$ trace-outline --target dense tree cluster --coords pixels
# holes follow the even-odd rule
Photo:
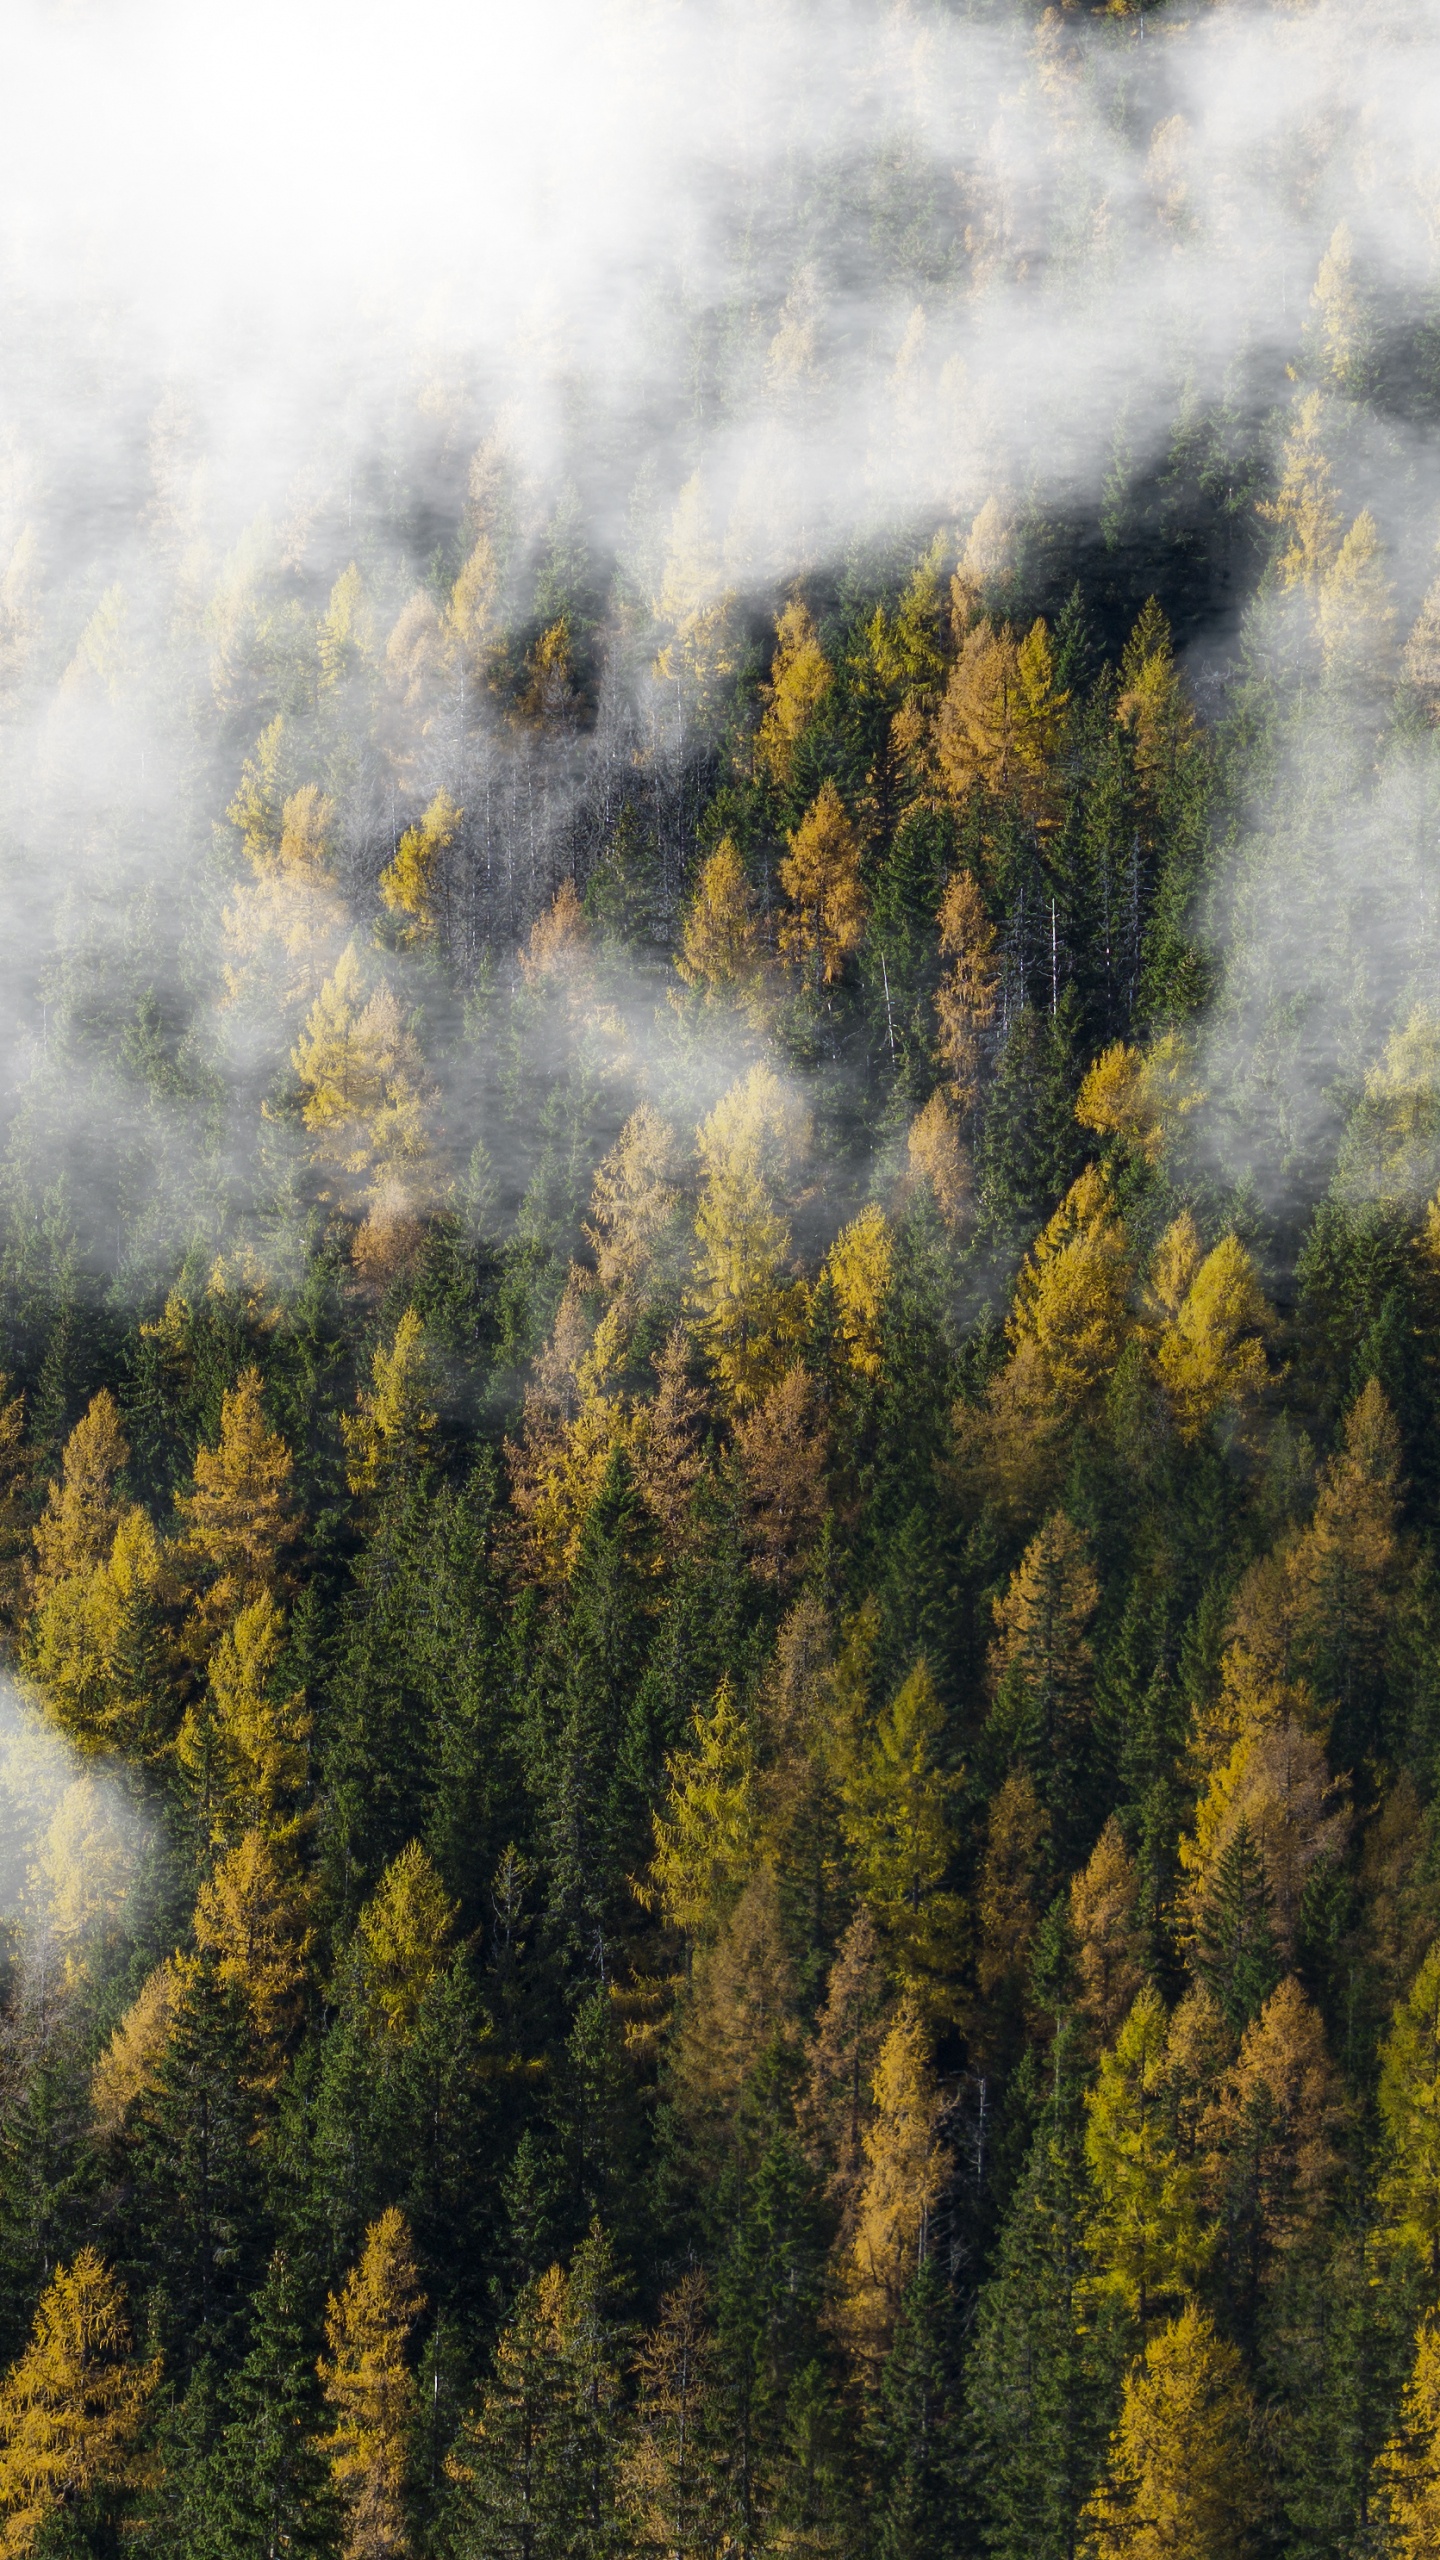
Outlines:
[[[1098,533],[996,487],[977,510],[754,599],[717,576],[693,483],[648,593],[590,557],[568,498],[544,527],[501,431],[482,443],[404,583],[397,525],[337,503],[319,533],[255,540],[195,602],[173,505],[147,531],[207,662],[184,773],[212,839],[173,902],[76,886],[42,965],[44,1030],[10,1126],[0,1205],[0,1621],[23,1716],[0,1737],[0,2552],[472,2560],[771,2553],[812,2560],[1212,2560],[1440,2549],[1440,1017],[1429,978],[1440,803],[1440,594],[1408,595],[1356,459],[1391,397],[1348,234],[1334,236],[1284,407],[1251,435],[1223,411],[1177,424],[1166,489],[1111,487]],[[128,699],[178,664],[107,592],[63,671],[62,711],[120,755]],[[1223,684],[1200,701],[1176,657],[1239,558],[1255,590]],[[1399,850],[1341,898],[1329,851],[1357,833]],[[1391,909],[1409,914],[1404,966],[1374,960]],[[1317,955],[1300,991],[1276,955],[1306,932]]]

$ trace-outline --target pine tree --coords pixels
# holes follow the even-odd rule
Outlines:
[[[207,2555],[213,2550],[216,2560],[278,2560],[279,2553],[331,2552],[335,2546],[339,2517],[326,2462],[316,2443],[321,2412],[298,2272],[283,2252],[275,2252],[254,2304],[249,2348],[227,2386],[227,2416],[206,2471]]]
[[[928,1996],[944,2000],[943,1984],[956,1970],[964,1908],[944,1883],[954,1849],[948,1806],[959,1781],[941,1760],[944,1714],[926,1663],[917,1664],[876,1726],[870,1750],[844,1784],[842,1823],[861,1886],[897,1973]]]
[[[965,2384],[966,2454],[965,2504],[975,2521],[981,2548],[998,2560],[1073,2560],[1080,2509],[1098,2471],[1118,2397],[1128,2323],[1100,2304],[1092,2312],[1079,2292],[1089,2267],[1084,2242],[1090,2199],[1078,2098],[1069,2069],[1060,2069],[1053,2102],[1043,2115],[999,2238],[994,2267],[980,2294]]]
[[[1264,1864],[1247,1822],[1242,1818],[1216,1862],[1213,1879],[1201,1910],[1194,1955],[1196,1971],[1212,1992],[1234,2033],[1239,2034],[1259,2012],[1279,1980],[1280,1964],[1272,1917],[1272,1899]]]
[[[989,1661],[996,1698],[995,1722],[1018,1757],[1024,1760],[1051,1815],[1067,1833],[1075,1827],[1076,1794],[1086,1774],[1093,1655],[1087,1631],[1100,1595],[1086,1539],[1062,1511],[1054,1513],[1028,1548],[1002,1599],[995,1604],[996,1636]]]

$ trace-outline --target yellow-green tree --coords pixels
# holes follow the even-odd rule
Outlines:
[[[368,2230],[360,2263],[350,2271],[338,2296],[329,2296],[325,2328],[329,2355],[319,2360],[318,2372],[333,2423],[322,2442],[345,2513],[344,2560],[403,2560],[412,2547],[404,2504],[417,2406],[416,2382],[406,2358],[410,2337],[424,2307],[409,2229],[403,2214],[392,2206]]]
[[[1171,2106],[1166,2010],[1158,1992],[1147,1984],[1137,1997],[1113,2047],[1102,2058],[1096,2086],[1087,2095],[1086,2153],[1095,2204],[1086,2237],[1097,2289],[1118,2295],[1143,2328],[1161,2308],[1192,2287],[1209,2255],[1209,2236],[1202,2222],[1200,2182],[1195,2165],[1181,2158]]]
[[[205,1695],[188,1710],[176,1742],[177,1757],[195,1787],[213,1841],[234,1839],[254,1824],[273,1831],[288,1825],[307,1782],[312,1724],[303,1691],[286,1693],[277,1676],[284,1652],[285,1618],[268,1591],[241,1609],[210,1657]]]
[[[223,971],[227,1003],[260,998],[284,1011],[313,999],[346,925],[346,910],[339,894],[333,847],[335,805],[311,784],[285,799],[277,827],[272,814],[280,767],[283,723],[277,720],[261,739],[253,766],[253,789],[245,783],[229,815],[242,829],[253,879],[239,886],[223,916],[228,956]]]
[[[846,2342],[864,2377],[873,2382],[892,2340],[904,2288],[928,2252],[931,2219],[949,2173],[950,2159],[939,2137],[941,2103],[932,2068],[929,2037],[919,2006],[907,1998],[882,2045],[873,2085],[874,2115],[863,2136],[865,2174],[847,2259],[842,2271],[841,2325]]]
[[[319,993],[291,1055],[305,1128],[312,1134],[315,1162],[344,1206],[364,1200],[381,1207],[423,1192],[430,1149],[428,1125],[429,1089],[417,1039],[385,979],[369,990],[357,947],[352,940]]]
[[[218,1863],[197,1897],[193,1925],[197,1946],[215,1955],[219,1979],[236,1992],[250,2018],[257,2050],[256,2085],[273,2088],[279,2077],[286,2043],[300,2021],[304,1990],[315,1940],[304,1881],[290,1846],[257,1827],[247,1832]]]
[[[759,1065],[724,1096],[696,1134],[702,1190],[696,1220],[691,1302],[700,1332],[729,1403],[741,1409],[754,1402],[788,1365],[786,1351],[800,1317],[796,1294],[785,1272],[791,1232],[779,1200],[809,1135],[804,1115],[770,1069]]]
[[[1111,2443],[1105,2477],[1084,2511],[1085,2550],[1097,2560],[1242,2560],[1253,2549],[1265,2502],[1254,2406],[1236,2349],[1218,2336],[1209,2315],[1192,2302],[1153,2340],[1126,2379],[1120,2419]]]
[[[1406,1998],[1397,2005],[1380,2057],[1378,2104],[1385,2137],[1385,2155],[1376,2199],[1390,2245],[1415,2258],[1423,2270],[1433,2300],[1440,2297],[1440,1950],[1438,1946],[1425,1958]]]
[[[1440,2546],[1440,2323],[1432,2313],[1423,2320],[1416,2337],[1414,2362],[1404,2393],[1397,2427],[1387,2442],[1375,2469],[1375,2502],[1385,2533],[1383,2549],[1396,2560],[1431,2560]]]
[[[1160,1320],[1155,1362],[1181,1439],[1193,1444],[1218,1412],[1229,1410],[1244,1418],[1269,1381],[1265,1341],[1275,1323],[1250,1255],[1232,1232],[1204,1256],[1188,1210],[1168,1228],[1158,1250],[1151,1287]]]
[[[177,1505],[183,1525],[182,1558],[203,1573],[207,1582],[199,1611],[207,1630],[215,1630],[261,1595],[275,1593],[284,1582],[283,1558],[298,1536],[300,1523],[292,1488],[293,1460],[282,1437],[269,1429],[263,1412],[261,1372],[250,1366],[223,1398],[219,1444],[197,1452],[192,1490]]]
[[[682,925],[681,946],[674,965],[684,982],[703,992],[707,1002],[727,1001],[752,1007],[764,989],[768,959],[758,904],[733,839],[725,835],[705,861]]]
[[[673,1131],[652,1104],[644,1101],[629,1119],[595,1172],[585,1238],[594,1254],[601,1287],[630,1302],[640,1292],[680,1204],[680,1155]]]
[[[1111,1814],[1085,1869],[1073,1878],[1070,1890],[1070,1921],[1075,1940],[1079,2006],[1100,2046],[1112,2045],[1146,1978],[1147,1940],[1139,1919],[1140,1878],[1115,1816]]]
[[[958,1112],[940,1089],[935,1090],[912,1123],[906,1139],[910,1181],[928,1183],[945,1226],[953,1237],[963,1228],[973,1202],[973,1168],[961,1134]]]
[[[861,875],[860,845],[834,782],[827,780],[797,829],[788,836],[788,852],[779,865],[779,880],[789,905],[779,927],[781,953],[802,969],[812,970],[817,984],[833,985],[863,937],[867,906]]]
[[[967,1121],[977,1106],[983,1043],[994,1022],[999,971],[995,932],[976,881],[969,871],[960,871],[947,884],[938,914],[940,949],[947,963],[936,992],[937,1043],[957,1109]]]
[[[797,743],[832,685],[833,675],[818,638],[813,620],[804,603],[797,599],[788,604],[780,616],[765,708],[756,738],[756,756],[763,769],[781,786],[789,782]]]
[[[354,1938],[362,2009],[373,2027],[402,2038],[412,2032],[425,1997],[447,1960],[457,1913],[431,1860],[420,1843],[410,1842],[385,1869],[376,1890],[360,1911]]]
[[[129,1457],[115,1400],[109,1390],[99,1392],[66,1441],[60,1483],[51,1482],[44,1508],[34,1532],[33,1589],[38,1604],[63,1582],[92,1571],[108,1558],[121,1512],[114,1486]]]
[[[428,1348],[421,1318],[412,1306],[400,1318],[390,1346],[379,1345],[372,1357],[372,1384],[359,1392],[357,1413],[341,1417],[350,1492],[374,1500],[413,1478],[424,1463],[438,1416],[427,1400],[432,1391]]]
[[[830,1250],[825,1266],[836,1308],[836,1331],[851,1366],[861,1375],[875,1381],[882,1372],[883,1319],[893,1271],[894,1243],[891,1227],[879,1205],[872,1203],[841,1231]]]
[[[748,1725],[737,1708],[729,1680],[722,1682],[709,1713],[697,1710],[693,1719],[694,1742],[688,1751],[667,1756],[669,1788],[666,1810],[654,1816],[655,1849],[651,1869],[652,1886],[670,1923],[693,1938],[714,1930],[728,1913],[754,1863],[757,1833],[753,1748]]]
[[[1032,1249],[1020,1273],[1007,1333],[1017,1353],[1033,1347],[1048,1396],[1067,1412],[1091,1398],[1113,1372],[1128,1331],[1127,1308],[1130,1268],[1127,1240],[1104,1175],[1091,1166],[1075,1182]]]
[[[135,2478],[136,2444],[159,2377],[159,2359],[144,2363],[134,2355],[122,2286],[95,2250],[86,2246],[68,2266],[58,2266],[37,2307],[29,2342],[0,2385],[0,2549],[6,2560],[20,2560],[33,2549],[48,2518],[124,2488]]]
[[[440,934],[447,907],[446,858],[457,840],[463,814],[443,788],[429,804],[419,822],[402,833],[392,862],[381,872],[378,886],[385,907],[403,919],[403,938],[413,946],[431,945]]]
[[[898,1974],[934,1999],[943,1998],[946,1979],[953,1981],[963,1944],[964,1906],[944,1885],[955,1847],[949,1806],[962,1775],[942,1765],[944,1711],[926,1663],[916,1665],[875,1727],[873,1737],[844,1784],[842,1824],[859,1882]]]

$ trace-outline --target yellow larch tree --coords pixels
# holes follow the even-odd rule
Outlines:
[[[975,2049],[988,2062],[1006,2050],[1024,2004],[1034,1940],[1041,1915],[1044,1877],[1050,1849],[1051,1824],[1029,1771],[1019,1766],[1009,1771],[988,1807],[984,1847],[976,1880],[976,1980],[982,2007],[974,2032]]]
[[[1126,2379],[1120,2418],[1111,2443],[1105,2476],[1082,2515],[1083,2549],[1096,2560],[1244,2560],[1254,2548],[1265,2504],[1256,2412],[1237,2350],[1219,2337],[1209,2315],[1192,2302],[1153,2340]]]
[[[825,1514],[828,1436],[811,1377],[797,1362],[735,1425],[734,1448],[743,1490],[745,1540],[756,1577],[779,1591],[788,1589],[807,1564]]]
[[[228,956],[223,971],[227,1003],[259,998],[284,1010],[312,1001],[324,978],[346,926],[346,910],[340,894],[333,845],[335,805],[313,785],[303,786],[284,802],[277,838],[270,831],[266,782],[261,776],[253,793],[243,792],[230,814],[244,829],[246,852],[254,878],[238,888],[223,917]]]
[[[360,1911],[354,1941],[360,1996],[365,2015],[374,2029],[402,2039],[412,2033],[426,1996],[449,1959],[457,1912],[432,1861],[420,1843],[412,1840],[385,1869],[376,1890]]]
[[[937,757],[945,784],[958,803],[980,786],[997,793],[1015,790],[1032,821],[1043,830],[1054,824],[1057,810],[1051,774],[1070,697],[1056,686],[1048,630],[1039,619],[1019,642],[1007,624],[997,629],[983,619],[964,635],[950,675],[937,723]]]
[[[950,1805],[963,1776],[943,1764],[944,1710],[926,1663],[918,1662],[876,1725],[868,1745],[842,1783],[842,1827],[859,1883],[896,1973],[929,2002],[942,2006],[952,1991],[964,1947],[964,1904],[944,1883],[955,1849]]]
[[[583,1231],[594,1257],[601,1287],[632,1302],[643,1286],[679,1209],[681,1160],[674,1132],[652,1103],[642,1102],[624,1125],[617,1140],[598,1166],[593,1181],[589,1215]]]
[[[1086,2153],[1095,2204],[1086,2237],[1096,2290],[1116,2293],[1144,2328],[1159,2310],[1192,2287],[1209,2255],[1210,2239],[1203,2222],[1201,2181],[1196,2166],[1181,2156],[1171,2102],[1171,2066],[1165,2005],[1152,1984],[1141,1989],[1113,2046],[1103,2055],[1095,2088],[1087,2093]]]
[[[193,1921],[196,1944],[216,1957],[219,1980],[237,1993],[251,2022],[258,2054],[257,2084],[271,2089],[278,2081],[287,2042],[299,2022],[315,1937],[309,1914],[309,1897],[292,1845],[258,1827],[250,1829],[218,1863],[199,1891]]]
[[[779,866],[779,880],[789,905],[780,922],[779,943],[781,954],[826,987],[833,985],[862,939],[868,908],[861,876],[860,845],[834,781],[827,780],[799,825],[787,838],[788,851]]]
[[[148,1760],[166,1752],[173,1732],[175,1651],[167,1615],[173,1587],[166,1556],[148,1515],[137,1505],[120,1511],[107,1558],[51,1584],[26,1627],[20,1657],[22,1668],[43,1694],[55,1721],[86,1747],[122,1747]]]
[[[1405,1998],[1396,2007],[1388,2036],[1381,2050],[1377,2101],[1385,2137],[1384,2164],[1376,2196],[1384,2234],[1390,2246],[1414,2258],[1424,2273],[1432,2303],[1440,2299],[1440,1948],[1431,1948]]]
[[[723,1097],[696,1134],[701,1184],[695,1227],[695,1256],[690,1297],[699,1330],[728,1403],[741,1409],[754,1402],[788,1365],[787,1350],[800,1316],[795,1291],[784,1272],[791,1232],[780,1202],[809,1136],[805,1113],[768,1067],[758,1066]]]
[[[159,2066],[167,2048],[183,1995],[184,1969],[182,1961],[172,1956],[154,1968],[120,2021],[91,2075],[90,2094],[92,2117],[102,2137],[118,2134],[137,2099],[155,2086]]]
[[[1260,502],[1257,512],[1277,528],[1276,570],[1282,588],[1307,590],[1314,595],[1334,562],[1340,546],[1341,520],[1335,498],[1332,471],[1322,445],[1327,405],[1321,392],[1311,391],[1297,399],[1282,454],[1281,478],[1274,500]]]
[[[1306,1880],[1319,1863],[1343,1854],[1352,1821],[1345,1783],[1332,1777],[1319,1736],[1291,1715],[1244,1731],[1227,1758],[1212,1771],[1197,1802],[1193,1829],[1182,1837],[1178,1848],[1182,1872],[1181,1911],[1187,1929],[1197,1932],[1220,1865],[1242,1825],[1259,1855],[1270,1899],[1277,1944],[1286,1963],[1294,1959]]]
[[[737,1707],[729,1680],[722,1682],[709,1712],[695,1711],[691,1748],[667,1756],[668,1793],[665,1811],[655,1813],[651,1887],[670,1924],[693,1940],[714,1932],[734,1903],[755,1861],[758,1831],[753,1745],[748,1724]]]
[[[1440,2321],[1433,2312],[1423,2319],[1416,2336],[1414,2361],[1404,2392],[1397,2425],[1376,2464],[1374,2479],[1375,2502],[1384,2535],[1383,2549],[1394,2560],[1431,2560],[1440,2546]]]
[[[1017,1355],[1031,1352],[1048,1399],[1068,1414],[1092,1399],[1113,1373],[1129,1331],[1128,1301],[1131,1270],[1127,1239],[1104,1174],[1092,1165],[1079,1176],[1035,1243],[1020,1273],[1006,1333]]]
[[[38,1603],[62,1582],[89,1573],[108,1558],[121,1513],[114,1486],[129,1457],[114,1396],[106,1389],[97,1394],[65,1442],[60,1483],[51,1482],[43,1511],[34,1532],[33,1590]]]
[[[883,1321],[893,1271],[894,1234],[881,1207],[872,1203],[839,1233],[823,1265],[834,1296],[837,1333],[851,1367],[866,1379],[879,1380],[883,1364]]]
[[[37,2306],[29,2342],[0,2385],[0,2552],[6,2560],[21,2560],[32,2551],[48,2519],[97,2495],[124,2489],[136,2476],[136,2444],[160,2374],[159,2359],[144,2363],[134,2355],[123,2288],[94,2248],[85,2247],[68,2266],[58,2266]]]
[[[845,2341],[865,2380],[874,2382],[892,2339],[905,2287],[928,2252],[931,2218],[952,2165],[939,2134],[941,2102],[933,2074],[928,2030],[916,2001],[906,1998],[882,2045],[873,2083],[874,2115],[863,2136],[865,2171],[848,2258],[841,2271],[842,2293],[839,2317]]]
[[[1354,519],[1320,588],[1318,612],[1319,635],[1327,677],[1353,690],[1358,687],[1387,699],[1396,669],[1396,610],[1394,585],[1386,573],[1384,549],[1374,515],[1366,508]]]
[[[974,1195],[973,1166],[962,1135],[959,1114],[944,1092],[937,1088],[913,1120],[907,1135],[908,1176],[911,1184],[923,1182],[929,1185],[943,1223],[953,1238],[960,1235],[971,1213]]]
[[[759,908],[737,847],[727,834],[705,860],[683,921],[680,948],[675,964],[680,977],[712,1003],[727,1001],[754,1011],[764,993],[769,960]]]
[[[1195,754],[1199,732],[1174,661],[1169,623],[1154,597],[1144,605],[1122,654],[1117,716],[1132,738],[1137,778],[1152,815],[1158,796],[1183,763]],[[1178,1043],[1171,1033],[1161,1038]]]
[[[285,1555],[300,1533],[300,1520],[293,1493],[293,1460],[284,1439],[266,1423],[260,1370],[250,1366],[223,1396],[219,1442],[197,1453],[191,1491],[178,1501],[186,1553],[216,1578],[211,1590],[217,1607],[234,1610],[283,1584]]]
[[[417,1040],[387,980],[369,990],[357,947],[352,940],[319,993],[291,1055],[304,1125],[311,1136],[315,1163],[341,1205],[367,1204],[394,1219],[423,1198],[428,1187],[430,1090]]]
[[[574,1006],[586,1004],[593,991],[592,939],[589,922],[574,881],[567,877],[560,882],[549,908],[536,917],[526,944],[517,957],[527,985],[538,993],[549,991],[565,996]]]
[[[819,641],[813,619],[802,601],[795,599],[784,608],[777,627],[777,645],[766,690],[766,701],[756,739],[756,757],[763,770],[782,787],[790,781],[797,743],[833,684],[833,673]]]
[[[269,1592],[261,1590],[222,1635],[208,1665],[206,1694],[189,1708],[176,1741],[176,1756],[201,1795],[212,1842],[232,1841],[255,1824],[275,1832],[289,1828],[308,1779],[311,1723],[303,1690],[285,1694],[277,1676],[284,1652],[286,1621]]]
[[[344,2560],[405,2560],[412,2548],[405,2502],[418,2394],[406,2350],[425,2305],[408,2225],[398,2208],[390,2207],[369,2228],[360,2262],[347,2275],[339,2296],[329,2296],[325,2326],[329,2355],[319,2360],[318,2373],[333,2423],[322,2442],[345,2514]]]
[[[1139,1876],[1115,1815],[1110,1815],[1085,1869],[1073,1878],[1069,1894],[1070,1919],[1076,1945],[1077,2003],[1099,2046],[1111,2046],[1147,1977],[1147,1940],[1139,1919]]]
[[[417,823],[402,833],[392,862],[381,872],[378,885],[382,902],[388,910],[404,920],[402,929],[404,941],[419,948],[436,942],[446,917],[448,898],[446,859],[457,841],[464,813],[443,789],[432,800]]]
[[[999,974],[995,931],[972,873],[961,870],[948,881],[938,914],[940,950],[947,963],[936,992],[937,1044],[957,1110],[966,1122],[973,1116],[978,1099],[982,1046],[994,1022]]]
[[[358,565],[352,561],[334,584],[316,632],[322,694],[337,690],[374,661],[377,637],[373,613]]]
[[[1194,1081],[1189,1049],[1178,1032],[1161,1034],[1146,1049],[1120,1042],[1107,1047],[1086,1072],[1074,1109],[1078,1124],[1105,1136],[1118,1136],[1148,1163],[1159,1164],[1172,1141],[1179,1123],[1205,1100],[1204,1092]]]
[[[1275,1321],[1249,1253],[1232,1232],[1204,1255],[1191,1214],[1186,1210],[1167,1230],[1158,1247],[1151,1283],[1152,1304],[1157,1320],[1156,1367],[1181,1439],[1192,1445],[1218,1413],[1231,1412],[1244,1422],[1269,1383],[1270,1369],[1265,1346]]]
[[[1247,2264],[1235,2273],[1252,2290],[1263,2284],[1271,2266],[1320,2232],[1342,2163],[1339,2145],[1349,2114],[1328,2052],[1320,2016],[1293,1975],[1285,1978],[1244,2032],[1235,2062],[1225,2075],[1213,2115],[1213,2137],[1219,2148],[1232,2251],[1242,2247]]]
[[[370,1387],[359,1390],[356,1414],[342,1417],[349,1489],[357,1496],[376,1500],[396,1487],[413,1480],[425,1463],[438,1417],[428,1398],[433,1392],[429,1353],[422,1320],[413,1305],[401,1315],[390,1345],[379,1344],[372,1357]]]

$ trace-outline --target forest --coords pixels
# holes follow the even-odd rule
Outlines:
[[[75,445],[7,430],[0,509],[4,1079],[0,1209],[0,2560],[1321,2560],[1428,2560],[1440,2540],[1440,177],[1378,152],[1361,110],[1311,118],[1265,179],[1312,243],[1274,361],[1167,351],[1146,423],[1120,399],[1093,486],[1009,441],[952,350],[987,296],[1102,292],[1120,231],[1197,296],[1225,235],[1172,94],[1188,28],[1165,11],[1007,6],[957,23],[1007,27],[1040,178],[1019,192],[1001,146],[950,178],[918,151],[789,163],[742,295],[672,310],[687,355],[662,436],[570,383],[558,461],[486,375],[427,365],[350,447],[322,439],[278,506],[235,522],[181,384],[126,409],[97,330],[86,378],[107,439],[103,505]],[[705,436],[746,410],[817,441],[859,265],[909,314],[884,347],[882,445],[975,397],[952,487],[819,533],[759,579]],[[1386,265],[1383,190],[1407,191],[1429,262]],[[1133,155],[1106,221],[1091,110]]]

